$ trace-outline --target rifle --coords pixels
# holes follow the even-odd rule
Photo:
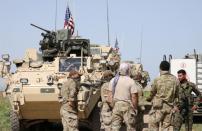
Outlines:
[[[184,119],[187,119],[188,123],[188,131],[189,131],[189,118],[186,117],[188,117],[189,109],[189,100],[187,95],[186,97],[185,91],[183,91],[183,95],[184,95],[182,99],[181,97],[182,102],[180,110],[180,113]]]

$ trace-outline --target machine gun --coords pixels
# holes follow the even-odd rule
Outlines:
[[[189,111],[189,101],[187,97],[185,96],[182,98],[181,99],[180,112],[180,113],[183,117],[183,118],[187,116]]]
[[[44,31],[47,33],[51,33],[51,31],[44,29],[34,24],[29,24],[32,26]]]
[[[54,57],[60,56],[58,57],[69,57],[71,53],[72,54],[76,54],[76,56],[90,56],[90,42],[88,39],[76,38],[71,38],[71,34],[69,30],[67,29],[63,29],[54,31],[50,31],[33,24],[30,25],[34,27],[35,27],[47,33],[41,33],[41,34],[43,37],[39,44],[40,46],[40,51],[42,52],[42,56],[45,62],[46,61],[51,61],[55,58]]]
[[[42,53],[44,60],[52,60],[56,55],[57,57],[58,52],[60,49],[61,48],[60,45],[57,40],[57,32],[47,30],[36,25],[32,24],[30,25],[34,27],[35,27],[47,33],[41,33],[41,34],[43,38],[44,39],[39,42],[40,48],[40,50]]]

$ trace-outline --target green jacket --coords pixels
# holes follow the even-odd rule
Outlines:
[[[182,83],[180,83],[179,94],[179,103],[181,104],[183,99],[186,97],[187,99],[188,97],[188,101],[189,107],[193,107],[191,106],[196,105],[198,106],[200,103],[201,94],[199,90],[194,83],[193,83],[186,81]],[[195,93],[197,97],[195,102],[194,103],[194,98],[192,94],[193,91]]]

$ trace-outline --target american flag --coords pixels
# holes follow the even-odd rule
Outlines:
[[[74,27],[75,27],[73,18],[71,12],[69,8],[69,6],[67,6],[65,15],[64,28],[65,29],[66,29],[70,30],[72,35],[73,35],[74,31]]]
[[[119,45],[117,37],[116,39],[114,47],[114,50],[119,51]]]

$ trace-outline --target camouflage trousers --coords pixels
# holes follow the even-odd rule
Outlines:
[[[67,104],[63,104],[60,110],[60,113],[62,121],[63,127],[63,131],[78,131],[78,122],[77,111],[73,109]]]
[[[149,125],[150,127],[150,131],[173,131],[173,126],[171,122],[172,116],[171,112],[172,108],[169,106],[165,104],[163,107],[164,108],[158,109],[151,108],[153,109],[151,110],[149,116],[150,114],[150,118],[149,122],[150,121]]]
[[[180,131],[181,127],[184,121],[185,125],[185,131],[192,131],[193,119],[193,112],[190,108],[188,114],[188,115],[183,118],[183,117],[179,112],[175,113],[175,120],[174,124],[175,122],[174,128],[175,130],[173,131]]]
[[[102,129],[106,131],[111,131],[111,127],[112,113],[111,109],[108,104],[104,102],[102,106],[100,114],[101,128]]]
[[[112,113],[112,131],[119,131],[123,122],[126,124],[127,130],[128,131],[136,131],[136,130],[135,126],[137,113],[133,110],[130,103],[129,102],[119,101],[115,103]]]

